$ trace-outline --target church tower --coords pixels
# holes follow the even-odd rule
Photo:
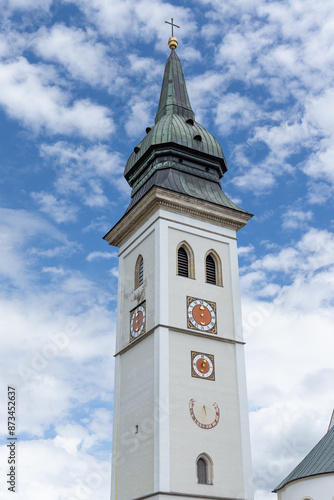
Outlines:
[[[131,201],[123,217],[104,237],[110,244],[119,247],[119,272],[115,375],[112,482],[111,500],[163,500],[200,499],[249,500],[253,499],[247,401],[238,270],[236,233],[252,216],[232,202],[221,189],[220,180],[227,169],[222,149],[216,139],[196,121],[189,99],[180,61],[176,53],[177,40],[173,37],[168,41],[171,52],[165,67],[159,104],[154,125],[146,129],[146,136],[134,149],[125,167],[125,178],[132,188]]]

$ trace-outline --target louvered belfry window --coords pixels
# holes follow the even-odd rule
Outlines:
[[[189,277],[189,270],[188,255],[184,247],[181,246],[178,250],[178,275],[185,277]]]
[[[139,286],[143,284],[143,258],[141,258],[139,265],[139,273],[138,280]]]
[[[137,259],[136,265],[135,268],[135,289],[141,285],[143,284],[143,270],[144,272],[143,263],[143,258],[140,254]]]
[[[212,284],[216,284],[216,265],[214,260],[212,256],[209,254],[206,258],[206,282]]]
[[[203,484],[207,484],[207,466],[204,459],[203,458],[199,458],[197,462],[197,467],[198,483]]]

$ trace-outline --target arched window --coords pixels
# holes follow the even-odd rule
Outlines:
[[[143,274],[144,270],[143,263],[143,257],[140,255],[139,255],[136,262],[135,271],[135,288],[136,288],[143,284]]]
[[[213,284],[221,286],[223,285],[222,268],[221,260],[218,255],[214,250],[210,250],[206,255],[205,260],[205,273],[206,283]]]
[[[189,244],[185,242],[183,242],[178,245],[177,252],[177,270],[176,268],[177,275],[190,278],[195,278],[194,259],[194,255],[192,250]]]
[[[216,284],[216,267],[215,262],[211,254],[208,254],[206,258],[206,281],[207,283]]]
[[[201,484],[213,484],[213,462],[210,456],[205,453],[203,453],[197,457],[196,464],[198,483]]]
[[[188,255],[184,247],[182,245],[178,250],[178,275],[186,277],[189,277],[189,268]]]
[[[203,484],[207,484],[207,475],[206,464],[203,458],[199,458],[197,462],[197,467],[198,483]]]

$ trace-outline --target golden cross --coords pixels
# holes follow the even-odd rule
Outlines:
[[[164,22],[171,25],[172,34],[172,38],[174,36],[173,33],[173,28],[174,26],[178,28],[180,28],[180,26],[173,23],[173,18],[171,18],[171,22],[166,21]]]

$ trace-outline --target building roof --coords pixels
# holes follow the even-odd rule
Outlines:
[[[127,210],[128,211],[154,186],[160,187],[165,189],[196,198],[200,200],[204,200],[214,204],[226,207],[241,212],[247,213],[228,198],[219,185],[215,182],[203,182],[203,180],[196,176],[171,168],[166,168],[161,170],[157,170],[150,178],[133,196]]]
[[[334,426],[332,426],[322,439],[319,442],[301,462],[273,491],[276,492],[284,488],[287,484],[299,479],[306,478],[317,475],[322,474],[334,473]]]
[[[222,164],[222,168],[221,177],[227,169],[225,159],[221,147],[212,134],[208,132],[205,128],[196,122],[181,115],[169,113],[161,116],[160,120],[152,127],[147,127],[147,134],[141,142],[135,147],[133,152],[129,158],[126,165],[124,174],[127,179],[133,168],[149,149],[154,146],[171,143],[177,144],[183,147],[196,150],[205,154],[208,154],[220,159]]]
[[[130,204],[127,211],[133,208],[138,201],[154,186],[180,193],[231,209],[247,213],[231,201],[222,191],[220,181],[227,169],[226,163],[222,149],[216,138],[201,125],[195,121],[195,116],[191,106],[180,61],[173,47],[165,67],[159,103],[155,119],[155,124],[151,127],[147,127],[145,136],[140,143],[136,145],[126,164],[124,175],[127,181],[132,188]]]
[[[155,123],[159,121],[161,117],[167,114],[177,114],[186,118],[194,120],[195,118],[193,111],[191,107],[188,94],[182,69],[180,61],[174,49],[171,52],[166,64],[163,79],[158,109],[156,114]]]

